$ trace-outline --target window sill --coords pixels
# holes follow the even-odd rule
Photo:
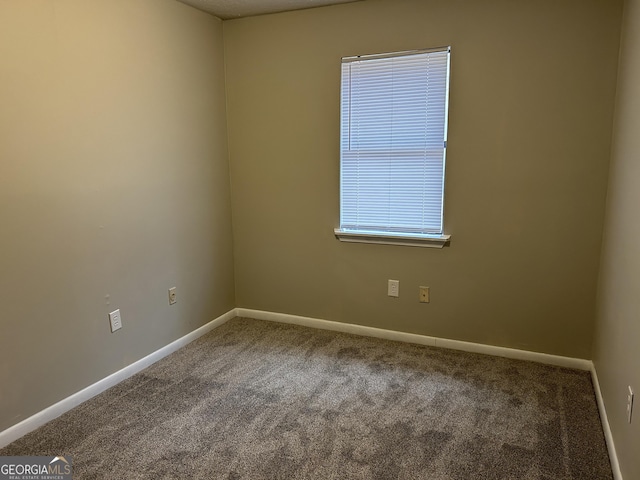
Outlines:
[[[450,241],[450,235],[427,235],[391,233],[387,232],[383,233],[373,232],[359,232],[339,229],[337,227],[334,231],[337,238],[343,242],[358,243],[383,244],[409,246],[433,248],[442,248]]]

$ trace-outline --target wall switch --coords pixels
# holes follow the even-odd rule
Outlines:
[[[176,291],[176,287],[173,287],[168,290],[169,304],[170,305],[172,305],[176,303],[177,301],[177,296],[176,298],[177,293]]]
[[[120,310],[119,309],[109,313],[109,318],[111,327],[111,331],[112,333],[122,328],[122,322]]]
[[[430,291],[429,287],[421,286],[419,288],[419,299],[420,303],[429,303],[430,301]]]
[[[631,423],[632,421],[633,404],[634,398],[634,393],[631,387],[632,386],[628,386],[627,410],[627,412],[628,422]]]
[[[399,297],[399,280],[388,280],[388,296],[393,297]]]

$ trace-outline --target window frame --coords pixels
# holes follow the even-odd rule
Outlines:
[[[436,48],[349,57],[343,57],[341,64],[350,63],[356,61],[403,57],[428,53],[447,52],[447,60],[445,78],[445,88],[443,128],[444,133],[442,159],[442,183],[440,204],[441,208],[441,219],[440,226],[442,230],[438,233],[424,233],[395,231],[354,229],[344,228],[343,215],[343,186],[343,172],[344,164],[343,151],[344,139],[343,134],[344,130],[343,117],[344,108],[343,101],[343,91],[344,73],[341,73],[341,89],[340,126],[341,130],[340,165],[340,227],[334,229],[335,236],[341,241],[345,242],[399,245],[443,248],[450,240],[451,236],[444,233],[444,207],[446,156],[447,148],[450,76],[451,46]]]

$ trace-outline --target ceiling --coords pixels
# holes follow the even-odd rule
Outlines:
[[[223,19],[228,19],[272,13],[310,8],[344,3],[348,3],[362,0],[177,0],[183,3],[187,4]]]

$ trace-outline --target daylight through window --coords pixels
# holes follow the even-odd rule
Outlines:
[[[340,226],[335,232],[342,240],[383,237],[429,241],[443,239],[443,204],[447,125],[450,47],[440,49],[346,58],[342,59],[341,112],[341,203]]]

